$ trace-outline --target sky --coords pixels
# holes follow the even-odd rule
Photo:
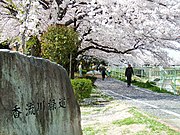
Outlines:
[[[169,54],[169,56],[175,60],[175,64],[177,64],[180,65],[180,55],[180,51],[177,50],[177,51],[169,49],[166,49]],[[180,48],[180,43],[176,42],[173,42],[176,46]],[[179,64],[178,64],[178,63],[179,63]]]

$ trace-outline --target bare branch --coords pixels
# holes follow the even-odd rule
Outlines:
[[[9,10],[10,14],[16,17],[16,16],[18,13],[18,12],[13,6],[13,5],[6,3],[4,4],[6,5],[2,5],[2,7],[8,10]],[[3,3],[4,3],[4,2],[3,1]]]
[[[49,8],[49,3],[48,2],[44,0],[40,0],[39,2],[45,10],[49,9],[50,7]]]
[[[7,4],[4,0],[0,0],[0,3]]]
[[[146,0],[150,2],[157,3],[159,5],[166,7],[168,6],[160,2],[156,2],[153,0]]]
[[[63,8],[59,7],[58,10],[58,20],[61,21],[66,14],[67,12],[68,6],[67,4],[65,8]]]
[[[66,23],[65,21],[65,26],[68,26],[74,22],[71,18],[70,21],[69,19]]]
[[[10,14],[4,13],[0,13],[1,16],[3,16],[2,19],[0,19],[1,20],[4,20],[5,18],[12,19],[19,20],[17,17],[13,16]]]
[[[80,42],[81,44],[83,42],[84,38],[85,37],[91,33],[92,29],[90,27],[82,36]]]
[[[93,30],[90,28],[89,27],[88,31],[83,34],[83,37],[87,36],[89,34],[91,34],[89,33]]]
[[[154,39],[154,41],[158,39],[166,41],[174,41],[178,40],[178,37],[170,38],[160,37],[156,37],[145,35],[143,35],[144,37]]]
[[[75,31],[78,29],[81,23],[80,21],[76,26],[75,29]]]
[[[87,5],[87,3],[85,2],[80,2],[79,4],[83,5]]]
[[[60,6],[62,4],[63,0],[55,0],[58,6]]]
[[[95,42],[91,39],[87,39],[84,41],[87,41],[92,44],[93,44],[93,46],[89,46],[83,49],[78,52],[78,55],[81,54],[90,49],[95,49],[103,51],[107,53],[111,53],[122,54],[126,54],[130,52],[139,48],[139,47],[145,45],[143,44],[138,45],[138,44],[140,41],[139,40],[135,43],[133,48],[130,48],[124,51],[117,50],[117,49],[112,47],[106,46],[101,45]]]

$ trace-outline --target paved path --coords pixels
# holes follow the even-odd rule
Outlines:
[[[127,87],[126,84],[126,83],[113,79],[102,81],[101,79],[97,79],[95,83],[96,86],[103,92],[109,95],[114,97],[116,99],[121,100],[125,102],[127,102],[132,105],[135,106],[144,112],[145,112],[160,119],[163,122],[174,128],[179,131],[180,131],[180,96],[178,96],[167,94],[153,92],[149,90],[136,87],[136,86]]]

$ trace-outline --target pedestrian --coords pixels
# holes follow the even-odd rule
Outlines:
[[[82,77],[82,62],[80,62],[78,69],[79,67],[79,76]]]
[[[94,77],[95,74],[96,66],[93,62],[92,67],[92,74]]]
[[[125,75],[127,78],[127,85],[128,87],[131,86],[131,82],[132,78],[131,80],[133,73],[134,75],[133,68],[132,69],[131,64],[128,64],[128,66],[125,71]]]
[[[101,68],[102,80],[104,80],[106,75],[106,69],[103,65]]]

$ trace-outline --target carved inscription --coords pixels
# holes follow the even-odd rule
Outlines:
[[[25,116],[34,115],[36,115],[38,112],[46,110],[50,111],[54,111],[60,108],[66,108],[66,100],[65,98],[61,98],[57,100],[55,99],[50,99],[47,104],[44,100],[41,102],[36,103],[32,102],[28,102],[26,105],[25,110],[22,110],[22,108],[16,104],[12,110],[13,119],[14,118],[19,118],[20,116],[25,114]]]

